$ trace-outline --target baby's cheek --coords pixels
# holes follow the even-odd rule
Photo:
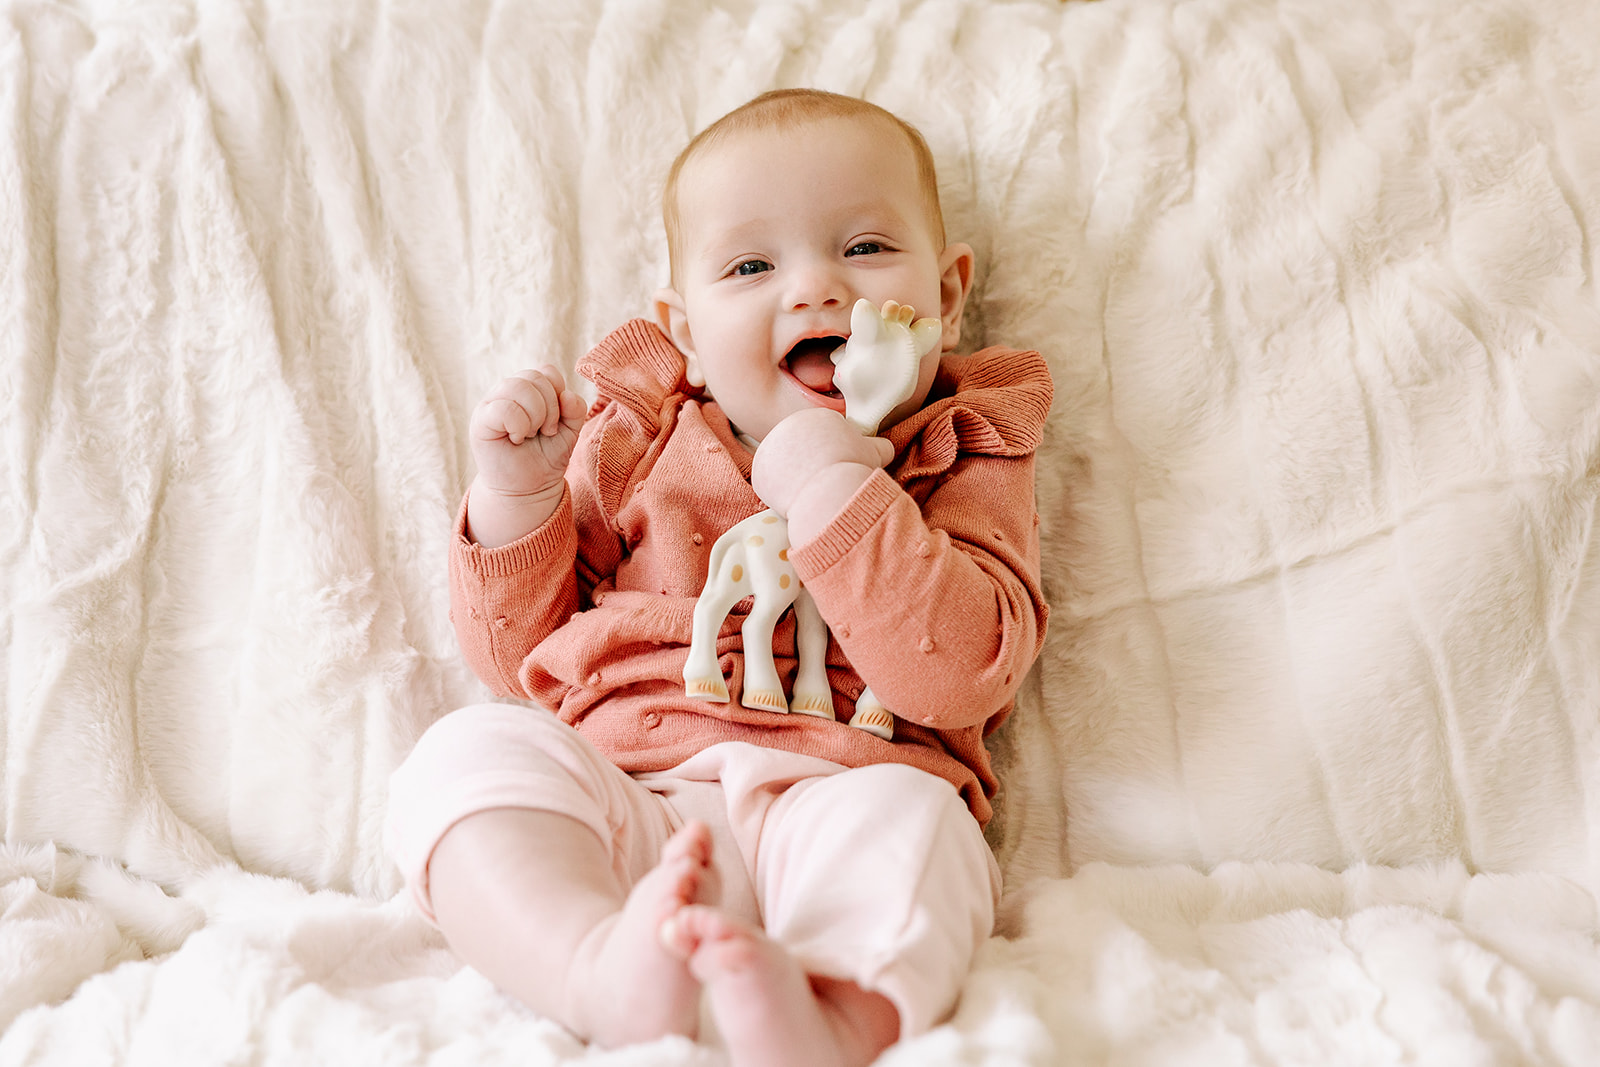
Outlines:
[[[880,425],[880,433],[922,408],[929,394],[940,364],[940,353],[937,347],[924,357],[919,368],[919,376],[915,389],[909,398],[894,408]]]

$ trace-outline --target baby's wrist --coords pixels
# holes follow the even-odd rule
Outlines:
[[[566,483],[563,478],[530,493],[517,493],[498,490],[479,479],[474,480],[468,494],[466,535],[468,539],[487,548],[500,547],[518,540],[542,526],[559,508]]]
[[[840,513],[859,489],[877,468],[862,463],[846,461],[827,465],[809,477],[793,495],[787,515],[789,536],[792,545],[804,544],[815,537]]]

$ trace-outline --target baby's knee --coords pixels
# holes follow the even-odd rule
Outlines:
[[[390,778],[384,833],[386,850],[406,880],[424,914],[430,914],[426,899],[426,868],[435,846],[454,824],[471,815],[498,807],[554,810],[605,831],[603,807],[594,800],[597,767],[606,761],[574,731],[547,711],[509,704],[480,704],[451,711],[429,727]]]
[[[909,765],[890,763],[855,768],[799,784],[777,804],[772,834],[763,837],[763,849],[770,839],[780,854],[808,857],[805,862],[827,868],[888,863],[926,869],[936,878],[957,870],[967,872],[963,880],[983,885],[979,894],[991,903],[999,888],[993,875],[994,862],[981,829],[957,789],[948,781]]]
[[[840,809],[837,818],[860,819],[919,837],[928,834],[942,836],[950,831],[981,833],[959,791],[948,781],[913,766],[897,763],[884,763],[855,768],[817,781],[807,799]]]
[[[390,809],[412,797],[425,801],[452,782],[464,778],[526,774],[531,768],[562,776],[582,772],[591,761],[602,758],[570,727],[545,710],[517,705],[488,703],[462,707],[439,718],[423,734],[390,778]]]

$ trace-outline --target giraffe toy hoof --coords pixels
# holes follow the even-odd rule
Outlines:
[[[743,692],[740,703],[743,707],[753,710],[764,710],[782,713],[786,713],[790,710],[788,702],[781,690],[774,691],[760,690]]]
[[[801,694],[797,693],[791,703],[789,708],[792,712],[830,719],[835,719],[831,695],[815,694]]]
[[[686,696],[692,699],[704,700],[722,703],[728,702],[729,694],[723,678],[719,675],[712,678],[686,678],[685,683]]]
[[[892,739],[894,730],[892,714],[880,706],[859,706],[848,725],[862,730],[887,741]]]

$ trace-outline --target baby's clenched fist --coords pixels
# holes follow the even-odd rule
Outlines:
[[[468,495],[466,536],[487,548],[511,543],[537,528],[558,509],[564,490],[564,475],[588,409],[582,397],[567,388],[558,367],[547,365],[536,371],[523,371],[498,383],[473,410],[468,433],[477,473]]]
[[[470,421],[469,435],[480,487],[501,495],[515,497],[538,494],[560,484],[588,407],[580,395],[568,389],[559,368],[548,364],[538,370],[524,370],[498,383],[477,406]]]
[[[882,467],[893,458],[893,448],[885,438],[866,436],[836,412],[823,408],[811,408],[788,416],[770,431],[757,450],[752,466],[751,485],[766,505],[786,517],[803,490],[820,476],[827,477],[842,465],[865,469],[855,480],[857,484],[873,469]]]

